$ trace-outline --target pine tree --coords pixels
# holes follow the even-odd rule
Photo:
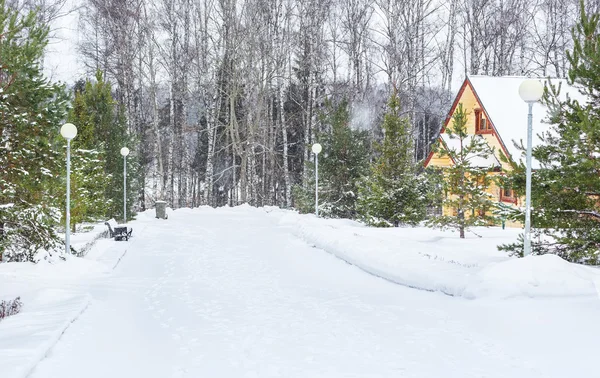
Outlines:
[[[327,106],[328,112],[321,115],[322,132],[318,134],[318,138],[323,147],[323,151],[319,158],[319,213],[326,217],[345,218],[355,218],[356,214],[357,184],[361,177],[367,173],[368,165],[368,141],[366,132],[352,129],[349,125],[350,121],[349,106],[348,101],[344,100],[336,106],[330,103]],[[308,173],[307,177],[308,181],[304,187],[296,186],[293,191],[295,207],[302,212],[314,212],[314,164],[310,161],[307,165]]]
[[[68,121],[78,126],[78,135],[71,143],[73,151],[71,158],[71,223],[74,232],[77,223],[101,218],[105,216],[112,201],[105,197],[106,188],[111,176],[105,172],[104,142],[97,140],[99,134],[96,130],[95,114],[97,108],[102,108],[102,101],[108,101],[108,97],[103,99],[93,95],[96,90],[95,86],[100,87],[104,86],[101,73],[97,73],[97,83],[93,84],[88,80],[82,88],[76,89],[72,107],[68,116]]]
[[[369,224],[382,227],[397,226],[401,224],[415,225],[424,219],[426,215],[428,183],[424,175],[417,175],[418,171],[417,165],[413,161],[413,141],[412,141],[410,120],[400,115],[400,105],[398,97],[395,92],[390,99],[387,112],[384,117],[382,128],[384,133],[383,142],[377,146],[379,157],[371,167],[371,174],[361,182],[359,193],[359,203],[358,207],[361,219]]]
[[[350,127],[350,120],[349,105],[345,99],[330,112],[322,116],[321,122],[325,131],[320,134],[320,142],[323,146],[323,152],[319,160],[320,199],[320,212],[325,216],[354,219],[356,215],[357,185],[359,179],[367,173],[368,165],[368,145],[367,132],[362,130],[355,130]]]
[[[126,158],[127,168],[127,178],[126,182],[127,188],[127,220],[132,219],[135,215],[134,206],[137,199],[135,194],[139,193],[139,187],[140,165],[137,157],[138,143],[136,139],[127,132],[127,125],[126,110],[123,105],[119,105],[117,109],[115,122],[111,125],[112,129],[106,142],[105,158],[106,164],[106,168],[105,172],[110,175],[110,179],[106,193],[106,198],[112,202],[108,210],[107,217],[118,219],[123,219],[123,213],[124,159],[120,152],[121,148],[127,146],[131,152]]]
[[[4,258],[10,261],[34,261],[38,252],[42,250],[53,250],[61,243],[53,230],[60,218],[60,213],[53,199],[60,184],[59,178],[65,175],[60,170],[59,155],[55,147],[65,145],[58,131],[67,111],[67,96],[63,87],[49,82],[43,75],[40,64],[44,49],[47,44],[48,26],[37,24],[35,12],[23,16],[6,5],[4,0],[0,0],[0,254],[4,253]]]
[[[83,91],[76,94],[73,108],[68,119],[77,126],[79,131],[77,138],[73,140],[73,146],[78,149],[71,155],[75,158],[73,164],[74,170],[73,191],[75,195],[74,202],[77,218],[73,222],[92,217],[103,216],[110,218],[122,219],[123,209],[123,158],[120,154],[120,149],[126,145],[131,151],[135,151],[135,144],[133,138],[128,137],[124,109],[113,99],[110,83],[104,80],[102,72],[98,71],[94,82],[87,80]],[[127,208],[128,218],[131,218],[135,192],[132,186],[138,171],[136,158],[131,155],[127,157]]]
[[[303,183],[293,185],[292,192],[293,208],[303,214],[315,213],[315,165],[313,161],[309,161],[305,163],[305,179]]]
[[[551,130],[543,134],[543,144],[533,149],[533,155],[540,164],[540,169],[534,171],[532,182],[532,230],[536,238],[532,238],[532,254],[556,254],[570,261],[594,264],[600,263],[600,96],[600,34],[598,28],[600,20],[600,14],[587,15],[582,1],[580,5],[580,19],[572,32],[574,43],[573,50],[566,53],[571,67],[568,74],[568,83],[578,88],[588,101],[583,103],[573,99],[561,101],[558,96],[560,88],[550,87],[544,98],[544,102],[549,106],[551,117]],[[518,243],[500,248],[522,254],[522,239]]]
[[[493,154],[493,151],[481,136],[467,134],[467,113],[463,108],[462,104],[459,104],[452,118],[452,124],[445,130],[452,143],[443,146],[437,145],[435,150],[443,156],[447,156],[454,162],[451,166],[443,169],[444,180],[443,181],[445,197],[442,201],[443,208],[453,210],[453,214],[447,214],[431,219],[429,223],[433,227],[448,228],[459,230],[460,238],[465,238],[465,232],[471,226],[486,226],[496,221],[495,215],[489,213],[495,208],[491,195],[487,193],[487,188],[492,184],[492,179],[488,172],[491,167],[487,161]]]

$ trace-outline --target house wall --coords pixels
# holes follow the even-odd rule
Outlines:
[[[476,95],[468,82],[466,82],[463,89],[459,93],[459,98],[456,104],[462,103],[464,109],[467,113],[467,132],[470,134],[476,134],[476,122],[475,109],[482,109],[482,118],[493,126],[493,130],[488,133],[481,134],[489,145],[493,148],[494,152],[501,164],[503,170],[512,170],[511,166],[500,157],[506,153],[499,139],[496,134],[496,130],[492,120],[489,119],[484,107],[479,101]],[[448,156],[442,157],[437,153],[434,153],[427,163],[426,166],[444,167],[448,167],[452,165],[452,161]],[[495,200],[500,201],[500,188],[496,183],[492,183],[486,190]],[[506,227],[522,227],[521,222],[506,222]],[[455,209],[445,208],[441,210],[444,215],[452,215]],[[455,106],[449,116],[447,126],[450,126],[452,122],[452,117],[457,108]],[[500,175],[500,172],[490,172],[490,175],[495,176]],[[517,205],[521,204],[523,199],[518,199]],[[514,204],[508,204],[514,206]]]
[[[460,97],[459,103],[462,103],[464,110],[467,111],[467,132],[472,135],[476,133],[476,124],[475,109],[482,109],[482,118],[491,123],[495,127],[492,120],[489,119],[484,107],[477,98],[470,85],[467,84]],[[492,147],[496,156],[501,163],[503,169],[511,170],[510,164],[502,161],[501,155],[505,154],[503,147],[495,132],[486,134],[482,134],[487,143]],[[456,110],[457,109],[453,109],[453,112],[450,116],[449,126],[452,122],[451,118]]]
[[[436,152],[434,152],[432,157],[429,162],[428,166],[443,167],[449,167],[453,165],[452,161],[449,156],[445,155],[446,156],[443,156]]]

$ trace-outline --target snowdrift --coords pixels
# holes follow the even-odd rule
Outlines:
[[[421,227],[380,229],[368,227],[353,221],[316,218],[312,215],[302,215],[289,211],[268,209],[270,215],[277,218],[279,224],[306,241],[367,272],[398,284],[429,291],[437,291],[450,295],[472,298],[494,297],[499,298],[522,297],[583,296],[598,295],[597,284],[600,288],[600,270],[593,268],[570,263],[556,256],[532,256],[522,259],[512,258],[497,250],[496,245],[515,241],[521,229],[477,228],[462,241],[455,232],[438,230]]]
[[[84,258],[67,255],[64,260],[48,255],[35,264],[29,262],[0,264],[0,300],[13,299],[19,295],[23,304],[21,312],[0,321],[0,364],[3,368],[0,375],[4,378],[19,378],[29,376],[35,367],[58,341],[70,325],[84,312],[91,302],[91,297],[88,291],[90,280],[103,280],[109,276],[118,259],[124,254],[125,243],[116,243],[109,239],[100,238],[106,227],[102,224],[97,224],[89,232],[79,232],[73,235],[72,244],[78,251],[84,250],[89,251]]]

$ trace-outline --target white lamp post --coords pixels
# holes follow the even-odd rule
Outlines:
[[[539,101],[543,94],[544,88],[543,84],[539,80],[531,79],[527,79],[522,82],[519,87],[519,95],[528,105],[527,147],[526,168],[526,208],[525,227],[524,250],[524,256],[531,254],[531,235],[530,231],[531,225],[531,188],[532,152],[532,108],[534,103]]]
[[[124,180],[124,187],[123,185],[124,196],[123,200],[124,200],[123,206],[123,210],[124,222],[125,224],[127,222],[126,211],[126,158],[130,151],[127,147],[123,147],[120,151],[120,152],[124,159],[124,170],[123,174]]]
[[[315,213],[318,218],[318,154],[322,151],[322,147],[319,143],[315,143],[312,147],[312,151],[315,155],[315,177],[316,181],[315,186]]]
[[[66,223],[65,246],[66,254],[70,254],[70,143],[73,138],[77,135],[77,130],[76,126],[70,123],[65,123],[61,128],[60,133],[67,141],[66,173]]]

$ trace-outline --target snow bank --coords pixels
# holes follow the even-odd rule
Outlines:
[[[422,290],[437,291],[450,295],[469,298],[498,297],[503,298],[519,296],[533,297],[598,295],[595,282],[600,286],[600,270],[569,263],[556,256],[532,256],[524,259],[512,258],[497,250],[496,245],[514,242],[522,229],[478,228],[461,240],[455,232],[436,230],[422,227],[377,229],[368,227],[353,221],[316,218],[312,215],[302,215],[289,211],[269,209],[269,214],[277,219],[280,225],[286,227],[295,235],[351,264],[367,272],[393,282]]]
[[[2,377],[26,377],[57,341],[74,319],[82,313],[89,303],[89,296],[84,287],[79,286],[82,277],[103,275],[107,269],[94,261],[89,261],[81,258],[71,257],[64,261],[51,263],[43,260],[37,264],[27,263],[8,263],[0,264],[0,287],[2,300],[20,296],[23,303],[22,311],[18,314],[0,321],[0,366],[2,366]]]
[[[82,258],[68,255],[64,261],[57,258],[42,259],[37,264],[29,263],[0,263],[0,299],[13,299],[19,295],[24,304],[21,312],[0,321],[0,377],[5,378],[18,378],[28,376],[39,361],[43,359],[74,320],[83,313],[90,303],[89,282],[108,276],[125,253],[128,243],[99,238],[106,228],[103,224],[96,224],[87,232],[79,232],[73,235],[72,240],[75,247],[87,247],[90,251]],[[132,226],[137,228],[139,224],[132,222]]]
[[[9,317],[0,322],[0,363],[3,378],[16,378],[27,377],[55,344],[73,321],[86,309],[90,302],[90,297],[86,294],[78,294],[68,291],[50,289],[38,291],[35,295],[25,297],[23,311],[17,315]]]
[[[597,269],[570,263],[555,255],[544,255],[542,256],[531,256],[521,259],[512,259],[499,263],[491,264],[478,271],[469,284],[466,290],[468,294],[475,297],[490,296],[499,296],[503,297],[518,296],[540,297],[545,296],[569,296],[596,295],[596,282],[600,284],[600,275]]]

